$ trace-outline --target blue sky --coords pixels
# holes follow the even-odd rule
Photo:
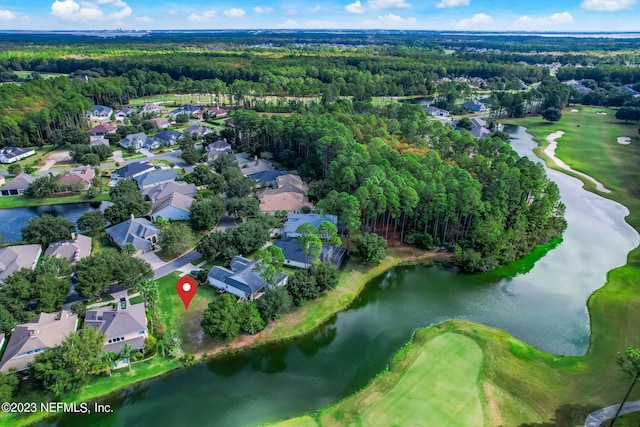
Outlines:
[[[433,30],[576,31],[640,31],[640,16],[636,0],[376,0],[275,0],[229,0],[223,1],[203,0],[0,0],[0,29],[157,29],[224,29],[273,28],[342,29],[420,29]]]

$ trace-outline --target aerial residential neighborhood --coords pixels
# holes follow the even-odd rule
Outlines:
[[[640,425],[640,360],[637,184],[640,180],[640,67],[636,2],[602,1],[533,5],[446,0],[431,2],[383,0],[275,4],[150,4],[148,0],[50,1],[47,8],[30,1],[4,0],[0,12],[0,200],[0,426],[32,425],[427,426]],[[444,30],[420,29],[436,21]]]

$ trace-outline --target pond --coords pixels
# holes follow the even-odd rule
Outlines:
[[[569,355],[583,354],[588,346],[589,328],[586,300],[593,291],[605,284],[606,272],[625,263],[627,253],[638,244],[638,234],[623,221],[628,211],[623,206],[583,190],[581,182],[558,172],[547,171],[559,187],[565,204],[568,224],[563,240],[539,249],[524,259],[492,273],[468,275],[458,274],[453,268],[412,266],[395,268],[371,282],[352,306],[309,335],[284,343],[267,346],[212,360],[131,386],[99,401],[110,405],[115,412],[108,414],[76,415],[68,414],[48,420],[40,425],[78,426],[95,425],[133,426],[152,425],[174,426],[195,425],[235,426],[255,425],[313,411],[338,401],[365,386],[373,377],[384,369],[390,357],[409,340],[414,329],[450,319],[464,319],[500,328],[545,351]],[[535,144],[523,128],[509,128],[514,148],[523,155],[530,155]]]
[[[27,221],[33,217],[48,214],[56,216],[62,216],[74,222],[86,212],[97,210],[103,210],[111,204],[110,202],[89,202],[85,203],[60,204],[36,207],[29,207],[6,209],[0,210],[0,233],[4,238],[4,242],[16,242],[22,240],[21,229],[27,225]]]

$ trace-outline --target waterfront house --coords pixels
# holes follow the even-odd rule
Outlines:
[[[18,175],[9,182],[0,188],[0,196],[8,196],[23,195],[25,190],[31,184],[37,179],[27,174],[22,173]]]
[[[297,238],[284,238],[279,240],[274,241],[274,245],[281,249],[285,258],[284,264],[288,266],[307,269],[310,268],[310,263],[307,263],[308,257],[304,251],[302,245]],[[340,269],[346,260],[346,249],[338,246],[324,244],[318,259],[322,262],[330,262]]]
[[[78,320],[76,315],[63,309],[61,312],[53,313],[41,313],[30,322],[22,324],[16,326],[12,332],[0,363],[0,372],[7,373],[11,368],[20,371],[25,370],[38,354],[48,348],[52,348],[61,344],[68,335],[76,330]]]
[[[148,334],[148,326],[145,311],[144,303],[140,303],[131,305],[127,297],[125,297],[121,300],[115,302],[115,307],[108,306],[102,307],[87,311],[84,323],[83,328],[91,327],[95,327],[102,331],[105,335],[105,343],[102,349],[105,352],[109,352],[117,354],[121,353],[123,346],[128,344],[135,350],[140,350],[144,349],[144,342]]]
[[[95,170],[89,167],[86,167],[81,169],[73,170],[68,171],[57,179],[58,183],[71,186],[76,186],[80,190],[86,190],[92,185],[92,181],[95,176]]]
[[[79,234],[73,235],[71,240],[60,242],[51,243],[45,251],[44,255],[67,259],[70,264],[74,264],[84,258],[90,256],[91,253],[92,241],[90,237]]]
[[[263,295],[269,285],[261,277],[257,261],[252,261],[246,258],[239,256],[235,256],[232,261],[229,269],[219,266],[214,266],[208,274],[208,281],[210,285],[219,289],[237,296],[242,299],[247,300],[254,300]],[[282,274],[275,282],[274,286],[284,286],[289,278],[286,274]]]
[[[462,107],[468,110],[475,112],[482,112],[486,110],[486,104],[477,100],[472,100],[474,101],[469,101],[462,104]]]

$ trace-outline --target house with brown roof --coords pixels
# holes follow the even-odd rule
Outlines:
[[[154,127],[158,129],[165,129],[169,127],[169,123],[167,120],[156,118],[154,118],[149,120],[149,121],[153,126]]]
[[[163,219],[180,220],[188,220],[189,218],[191,204],[195,201],[193,198],[177,192],[173,192],[153,204],[152,207],[151,218],[155,221],[158,217],[162,217]]]
[[[281,210],[292,212],[297,212],[306,206],[313,209],[313,206],[305,195],[295,192],[281,192],[283,193],[271,194],[263,194],[260,198],[260,212],[275,212]]]
[[[36,178],[24,173],[18,175],[9,182],[0,188],[0,196],[8,196],[23,195],[25,190],[30,184],[34,182]]]
[[[226,116],[229,112],[230,111],[217,107],[213,107],[208,110],[208,114],[212,117],[221,117]]]
[[[36,355],[44,351],[45,349],[54,347],[60,344],[68,335],[76,330],[77,324],[77,316],[71,312],[63,310],[57,313],[41,313],[34,319],[28,323],[17,325],[12,332],[0,363],[0,372],[6,373],[12,368],[20,371],[26,369],[34,359]]]
[[[92,185],[92,181],[95,176],[95,169],[88,167],[86,167],[81,169],[68,171],[57,180],[58,183],[71,186],[78,186],[81,190],[86,190]]]
[[[91,255],[92,241],[90,237],[79,234],[76,234],[71,240],[60,242],[51,243],[45,251],[45,255],[50,256],[67,259],[70,264],[73,264],[86,257]]]
[[[2,283],[14,272],[23,268],[33,269],[36,265],[42,252],[42,247],[38,244],[29,244],[27,245],[20,245],[10,246],[0,249],[0,283]]]
[[[108,134],[115,133],[116,129],[117,131],[117,126],[112,124],[105,123],[101,123],[93,127],[86,132],[91,136],[104,136]]]
[[[308,188],[307,184],[303,182],[301,178],[297,175],[291,174],[285,174],[277,177],[276,180],[275,188],[265,190],[259,195],[272,195],[282,193],[298,193],[303,195],[307,195]]]

